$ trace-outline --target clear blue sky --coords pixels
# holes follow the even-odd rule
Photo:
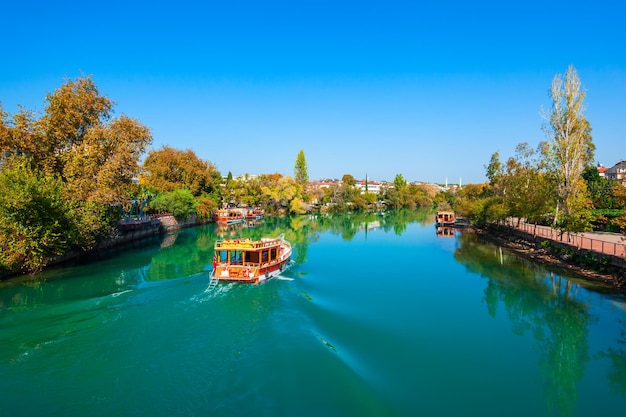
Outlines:
[[[346,175],[391,180],[400,173],[409,181],[457,182],[460,176],[464,183],[485,181],[484,168],[493,152],[499,151],[503,160],[513,155],[516,144],[526,141],[534,147],[544,138],[540,108],[550,108],[548,92],[552,78],[573,63],[587,92],[587,117],[592,126],[597,162],[610,166],[626,157],[626,27],[622,2],[525,1],[521,2],[451,1],[205,1],[67,1],[1,0],[2,64],[0,68],[0,100],[7,111],[15,113],[19,103],[32,110],[42,110],[45,96],[69,78],[91,74],[100,91],[116,102],[115,117],[125,113],[152,128],[154,149],[166,145],[181,149],[192,149],[201,158],[213,162],[223,174],[293,173],[297,152],[304,149],[311,179]]]

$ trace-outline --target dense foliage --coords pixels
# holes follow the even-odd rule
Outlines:
[[[175,190],[161,194],[160,194],[153,199],[150,205],[156,211],[162,213],[169,213],[178,219],[185,220],[196,214],[196,202],[191,191],[187,189],[175,189]]]
[[[546,117],[547,123],[544,127],[549,141],[540,143],[535,150],[526,143],[517,145],[515,156],[502,163],[498,152],[493,153],[489,162],[485,167],[489,183],[467,186],[452,199],[455,210],[461,215],[470,217],[476,222],[494,222],[509,217],[523,218],[533,222],[550,224],[571,232],[577,232],[598,229],[617,231],[626,231],[626,218],[622,210],[625,206],[626,187],[619,183],[601,178],[596,167],[592,166],[594,146],[591,135],[591,128],[583,113],[585,96],[574,67],[569,67],[564,79],[559,75],[555,76],[550,93],[553,105]]]
[[[169,192],[186,187],[195,197],[204,194],[210,194],[217,195],[221,180],[221,175],[215,166],[210,162],[201,160],[192,150],[181,151],[165,145],[162,149],[149,151],[143,164],[140,179],[140,184],[157,192]]]
[[[45,176],[40,170],[31,168],[31,159],[21,156],[15,156],[5,160],[0,179],[0,248],[0,270],[8,271],[20,269],[35,270],[45,264],[46,257],[52,254],[62,254],[72,244],[67,239],[75,233],[66,233],[74,228],[72,218],[68,217],[69,208],[62,194],[63,181],[53,176]]]
[[[101,95],[90,77],[81,77],[75,80],[70,80],[52,93],[47,95],[43,115],[38,118],[34,112],[22,108],[12,116],[0,108],[0,252],[0,272],[33,271],[41,269],[52,258],[74,248],[91,248],[100,238],[109,234],[134,189],[133,179],[139,172],[138,161],[145,148],[152,140],[149,129],[134,119],[124,116],[111,120],[112,102],[106,97]]]

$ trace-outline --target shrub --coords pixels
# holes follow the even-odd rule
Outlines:
[[[49,258],[61,254],[70,247],[73,242],[68,241],[68,231],[74,230],[70,210],[62,195],[62,181],[56,177],[46,175],[30,166],[30,159],[22,157],[15,157],[7,160],[0,173],[0,271],[14,272],[21,269],[26,272],[37,271],[47,264]]]
[[[196,213],[196,202],[193,195],[189,189],[178,189],[173,191],[158,195],[150,203],[150,208],[161,213],[170,213],[179,220],[187,220],[191,215]]]

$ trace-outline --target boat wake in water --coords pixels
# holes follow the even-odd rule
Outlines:
[[[130,290],[126,290],[114,293],[111,294],[112,297],[117,297],[121,295],[132,291],[132,290],[128,289]]]

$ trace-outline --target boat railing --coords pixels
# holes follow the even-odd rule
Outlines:
[[[224,239],[215,243],[215,249],[253,249],[264,248],[274,246],[282,242],[280,239],[272,239],[257,241],[253,241],[246,239]]]

